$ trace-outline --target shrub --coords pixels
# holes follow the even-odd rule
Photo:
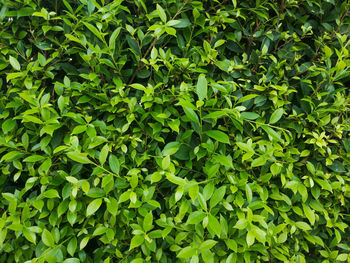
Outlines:
[[[0,11],[0,169],[0,262],[133,262],[221,262],[350,262],[350,191],[349,86],[350,82],[349,27],[349,1],[331,0],[198,1],[94,0],[1,0]]]

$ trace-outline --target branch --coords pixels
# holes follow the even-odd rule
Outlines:
[[[142,62],[143,59],[145,59],[155,45],[158,39],[157,35],[156,37],[155,35],[154,39],[151,44],[148,48],[146,52],[143,56],[139,61],[138,65],[131,78],[128,85],[130,85],[134,80],[137,74],[144,66],[144,65]],[[186,0],[177,12],[170,20],[173,20],[180,14],[183,9],[187,4],[190,0]]]

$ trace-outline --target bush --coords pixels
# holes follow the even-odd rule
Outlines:
[[[186,0],[155,1],[105,0],[0,0],[0,95],[0,192],[0,262],[133,262],[221,262],[350,262],[350,187],[349,90],[350,78],[349,1],[331,0],[198,1]]]

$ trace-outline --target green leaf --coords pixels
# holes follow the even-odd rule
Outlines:
[[[183,19],[173,20],[171,21],[175,21],[177,22],[173,25],[172,26],[172,27],[177,28],[185,28],[191,25],[190,21],[188,19],[184,18]]]
[[[15,128],[16,124],[16,121],[12,119],[9,119],[5,120],[2,124],[2,129],[5,134],[6,134]]]
[[[233,168],[233,166],[232,159],[227,156],[221,155],[217,155],[213,156],[213,158],[214,160],[222,165]]]
[[[230,143],[228,135],[223,132],[216,130],[207,130],[209,131],[205,131],[205,135],[206,134],[213,139],[223,143],[230,144]]]
[[[224,195],[225,197],[226,190],[226,186],[221,186],[221,187],[215,190],[210,200],[210,204],[209,202],[211,208],[214,208],[221,200],[222,202]]]
[[[206,215],[203,211],[196,211],[192,213],[191,213],[188,218],[186,222],[187,225],[192,224],[197,224],[202,222]]]
[[[208,90],[207,84],[208,86],[207,81],[204,74],[200,74],[200,75],[197,82],[196,88],[197,94],[200,100],[203,101],[205,100],[203,99],[207,99],[207,88]]]
[[[248,231],[246,238],[246,240],[248,247],[252,246],[253,245],[255,241],[255,237],[252,231]]]
[[[120,169],[120,163],[118,159],[115,155],[111,154],[109,157],[109,165],[113,173],[117,174],[118,175],[119,175]]]
[[[153,217],[152,212],[148,212],[144,218],[143,223],[143,228],[145,232],[147,232],[153,228]]]
[[[195,255],[196,255],[197,251],[197,249],[189,246],[188,246],[184,248],[177,254],[178,259],[179,258],[187,259],[190,258]]]
[[[17,159],[15,158],[24,154],[18,151],[11,151],[2,156],[1,161],[7,161],[7,162],[12,160],[13,159]]]
[[[211,214],[209,214],[208,219],[208,223],[209,227],[213,230],[218,237],[220,236],[221,230],[221,225],[217,218],[215,217]]]
[[[200,124],[199,119],[197,115],[194,110],[193,110],[189,108],[185,107],[183,108],[186,115],[190,120],[198,124]]]
[[[252,112],[242,112],[241,114],[241,118],[250,120],[254,120],[260,117],[260,115],[256,113]]]
[[[157,7],[158,14],[161,19],[163,23],[166,23],[167,19],[166,13],[165,12],[163,8],[162,8],[158,3],[156,7]]]
[[[119,35],[120,32],[122,28],[123,27],[119,27],[115,29],[112,33],[109,39],[109,48],[113,50],[115,49],[115,44],[116,40]]]
[[[67,156],[74,161],[79,163],[86,164],[93,163],[88,159],[87,154],[82,153],[78,152],[69,152],[68,151]]]
[[[46,158],[44,156],[36,155],[32,155],[28,157],[23,160],[25,162],[37,162],[42,160]]]
[[[76,237],[72,237],[67,246],[67,252],[72,256],[74,256],[77,246],[77,241]]]
[[[99,157],[99,161],[102,166],[106,161],[109,151],[109,147],[107,143],[106,146],[105,144],[101,150]]]
[[[92,25],[86,22],[83,22],[84,25],[95,35],[102,41],[104,41],[104,39],[102,35],[98,30],[97,28],[96,28]]]
[[[202,250],[208,250],[210,249],[217,244],[217,241],[213,240],[207,240],[202,243],[200,245],[199,249]]]
[[[141,245],[142,243],[143,245],[144,240],[145,240],[143,235],[138,235],[134,236],[131,240],[130,245],[130,249],[128,250],[131,250]]]
[[[107,209],[112,215],[116,216],[118,211],[118,202],[115,198],[111,197],[108,198],[109,202],[107,202]]]
[[[258,158],[253,160],[251,164],[252,168],[253,167],[263,166],[266,162],[267,161],[266,158],[267,157],[261,156],[259,157]]]
[[[31,242],[31,243],[36,244],[36,237],[35,233],[34,233],[26,228],[23,229],[23,234],[26,239]]]
[[[64,260],[63,263],[77,263],[81,262],[79,258],[68,258]]]
[[[234,228],[241,229],[245,229],[247,227],[248,223],[249,222],[245,219],[239,219],[235,225]]]
[[[93,215],[100,207],[102,203],[102,198],[98,198],[100,199],[96,199],[91,202],[88,206],[86,210],[86,215],[87,217]]]
[[[11,56],[9,56],[9,61],[11,65],[15,70],[20,71],[21,69],[20,64],[17,59]]]
[[[224,111],[214,111],[216,112],[212,112],[204,116],[204,118],[208,118],[208,119],[210,118],[217,119],[223,116],[227,115],[228,114]]]
[[[80,246],[80,250],[84,249],[86,246],[90,238],[91,237],[87,236],[85,237],[81,240],[80,244],[79,248]]]
[[[173,183],[177,185],[184,186],[188,185],[189,184],[186,179],[184,179],[180,177],[176,176],[172,174],[166,174],[166,176],[167,180],[168,180]]]
[[[297,228],[307,231],[305,230],[311,230],[311,228],[307,223],[300,221],[298,222],[295,223],[295,224]]]
[[[60,198],[59,194],[58,194],[57,190],[53,189],[52,189],[45,191],[43,194],[44,197],[49,198]]]
[[[247,152],[250,152],[255,153],[255,152],[251,145],[250,145],[246,143],[240,142],[238,142],[236,143],[239,148]]]
[[[280,136],[276,131],[269,127],[265,125],[261,126],[262,129],[270,136],[271,136],[273,140],[278,141],[282,141]]]
[[[311,208],[304,204],[301,206],[303,206],[303,210],[305,214],[305,215],[308,219],[310,221],[311,225],[314,225],[315,221],[315,215],[313,211],[312,212]]]
[[[283,114],[283,108],[278,108],[280,109],[275,110],[272,114],[270,118],[270,122],[268,123],[273,124],[279,121],[281,118]]]
[[[165,170],[169,168],[171,161],[170,156],[168,155],[166,156],[162,159],[162,169]]]
[[[179,149],[181,145],[181,143],[179,142],[172,142],[168,143],[164,148],[162,152],[163,154],[164,155],[172,155],[176,153]]]
[[[42,233],[42,240],[45,245],[49,247],[53,247],[55,244],[54,238],[53,238],[52,234],[48,230],[44,229]]]
[[[250,100],[260,95],[256,94],[250,94],[248,95],[247,95],[241,98],[237,101],[237,104],[242,103],[246,101]]]

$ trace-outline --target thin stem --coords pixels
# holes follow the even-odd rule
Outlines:
[[[158,39],[158,36],[155,36],[154,39],[150,45],[145,53],[140,60],[139,59],[138,65],[131,78],[129,82],[129,86],[133,82],[138,72],[144,67],[144,63],[141,61],[146,58],[151,51],[152,49],[155,45]],[[170,20],[174,20],[181,12],[183,9],[187,4],[190,0],[186,0],[177,12]]]

